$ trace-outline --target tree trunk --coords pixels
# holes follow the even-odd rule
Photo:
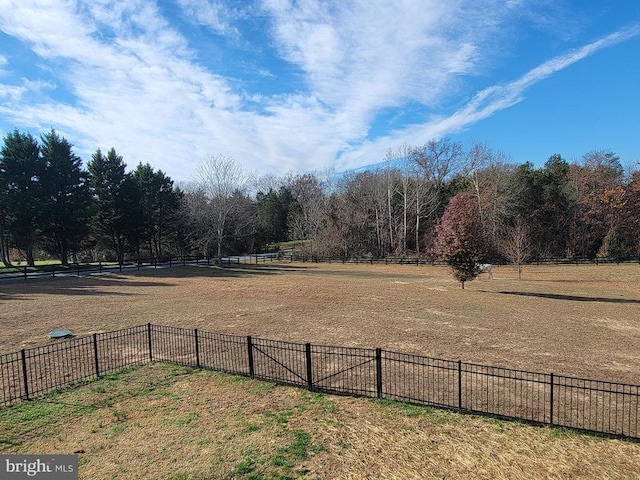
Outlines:
[[[465,282],[463,281],[459,282],[461,283],[461,289],[463,289],[464,291],[465,287]]]
[[[68,259],[68,250],[67,245],[63,242],[60,246],[60,260],[62,265],[66,266],[69,264]]]
[[[518,280],[521,280],[522,276],[522,266],[519,262],[517,266]]]
[[[12,267],[10,256],[10,251],[7,240],[3,232],[2,227],[0,227],[0,259],[6,267]]]
[[[419,257],[420,255],[419,233],[420,221],[420,209],[419,207],[420,199],[418,191],[416,191],[416,209],[415,240],[416,246],[415,244],[416,256]]]
[[[33,249],[33,245],[28,245],[26,249],[25,256],[27,264],[27,266],[31,267],[35,267],[35,262]]]
[[[394,248],[393,227],[392,204],[391,205],[392,199],[392,194],[391,181],[390,176],[388,171],[387,173],[387,203],[389,227],[389,233],[390,249]]]

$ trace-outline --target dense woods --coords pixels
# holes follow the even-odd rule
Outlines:
[[[54,258],[62,262],[156,258],[171,255],[201,254],[213,256],[263,252],[279,242],[294,241],[302,254],[341,257],[443,256],[437,233],[457,228],[443,216],[452,197],[466,206],[450,216],[465,224],[481,244],[482,258],[474,256],[473,261],[522,263],[542,258],[637,258],[640,254],[640,172],[625,171],[616,153],[609,151],[589,151],[578,161],[569,162],[559,154],[551,155],[541,168],[529,162],[519,165],[509,162],[507,156],[478,143],[468,148],[448,138],[429,141],[420,146],[404,145],[388,153],[385,161],[364,171],[328,177],[315,173],[255,178],[232,158],[220,154],[203,160],[192,181],[178,188],[170,177],[145,162],[128,171],[124,159],[112,148],[105,153],[98,148],[84,166],[70,143],[53,129],[37,139],[30,134],[15,130],[4,137],[0,155],[0,258],[6,266],[19,259],[33,265],[36,259]]]

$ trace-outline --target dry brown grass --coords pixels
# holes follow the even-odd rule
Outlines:
[[[48,331],[64,327],[80,335],[149,322],[278,339],[338,345],[374,347],[530,370],[576,375],[640,384],[640,265],[557,267],[527,267],[522,282],[509,267],[496,267],[494,281],[481,277],[461,291],[443,267],[286,264],[271,266],[220,270],[214,267],[186,267],[129,274],[0,283],[0,351],[6,352],[44,343]],[[332,397],[209,372],[190,372],[180,367],[150,365],[42,400],[0,410],[0,450],[13,453],[71,453],[79,450],[82,479],[123,479],[136,478],[181,480],[242,478],[449,479],[486,478],[639,478],[640,445],[436,410],[344,397]]]
[[[640,444],[580,435],[574,433],[386,402],[313,394],[303,390],[209,372],[193,372],[183,368],[154,364],[125,372],[51,397],[0,410],[0,445],[5,453],[72,453],[80,450],[80,479],[163,479],[182,480],[242,478],[249,479],[321,478],[326,479],[547,479],[606,479],[639,478]]]
[[[640,265],[525,267],[523,281],[517,281],[511,267],[496,267],[493,281],[484,275],[461,291],[444,267],[389,266],[385,265],[286,264],[221,270],[215,267],[184,267],[122,275],[108,275],[0,284],[0,351],[5,352],[44,343],[46,332],[63,327],[81,335],[149,322],[197,328],[217,332],[336,345],[373,347],[514,368],[640,384]]]

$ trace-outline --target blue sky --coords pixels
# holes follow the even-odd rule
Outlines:
[[[394,2],[371,0],[257,0],[253,2],[202,0],[58,0],[54,1],[0,0],[0,135],[17,128],[37,136],[53,127],[73,143],[85,162],[96,149],[115,147],[130,167],[145,161],[177,180],[189,180],[197,165],[211,155],[231,155],[249,171],[265,174],[341,171],[383,161],[387,151],[445,136],[467,143],[480,142],[507,154],[514,163],[529,161],[539,165],[556,152],[572,162],[591,150],[613,150],[627,167],[640,163],[640,0],[399,0]]]

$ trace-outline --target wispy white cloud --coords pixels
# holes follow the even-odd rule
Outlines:
[[[493,59],[502,28],[520,7],[516,1],[506,5],[500,0],[405,0],[394,2],[356,0],[347,2],[265,0],[240,12],[231,1],[177,0],[182,11],[221,36],[242,37],[242,24],[250,13],[266,18],[269,28],[262,40],[300,73],[303,87],[277,95],[245,91],[243,85],[203,62],[203,55],[154,3],[147,0],[63,0],[56,2],[41,0],[5,0],[6,8],[0,9],[0,30],[23,43],[40,57],[44,69],[55,73],[55,82],[42,82],[36,77],[9,82],[0,77],[0,115],[16,125],[45,130],[53,126],[75,144],[86,159],[94,149],[114,146],[131,166],[139,161],[148,162],[175,178],[186,178],[208,154],[229,153],[251,170],[274,172],[321,170],[334,164],[341,169],[378,161],[387,149],[403,143],[417,143],[461,129],[520,101],[528,87],[609,45],[637,35],[637,28],[619,32],[542,64],[511,83],[484,88],[455,113],[435,118],[426,113],[424,121],[368,142],[372,122],[383,109],[401,109],[410,102],[436,111],[456,93],[470,88],[465,79],[483,73]],[[256,69],[266,79],[281,81],[272,73],[270,65],[258,65]],[[3,52],[0,58],[0,73],[12,67],[12,57]]]
[[[188,20],[199,25],[204,25],[216,33],[223,35],[231,35],[235,36],[239,34],[238,29],[234,26],[234,22],[237,18],[242,16],[239,12],[231,9],[228,5],[223,2],[214,0],[177,0],[177,2],[182,9]]]
[[[339,109],[346,107],[368,112],[384,107],[400,105],[409,98],[427,104],[435,103],[455,86],[455,76],[475,71],[481,58],[477,50],[487,36],[497,34],[498,22],[493,25],[486,21],[487,13],[483,7],[495,6],[494,12],[501,12],[497,2],[446,2],[436,1],[373,2],[363,1],[330,3],[309,1],[303,2],[285,2],[278,0],[266,0],[263,4],[273,19],[273,31],[282,55],[305,72],[311,89],[327,104]]]
[[[479,92],[460,109],[449,115],[428,120],[424,123],[410,126],[389,136],[379,138],[374,141],[361,146],[355,151],[348,152],[344,157],[343,161],[348,164],[359,164],[362,156],[380,155],[390,143],[401,144],[405,143],[414,144],[424,143],[424,139],[436,138],[449,134],[459,132],[467,127],[510,107],[524,100],[527,89],[560,71],[592,55],[598,51],[624,41],[640,36],[640,25],[632,25],[597,40],[565,54],[560,55],[533,68],[517,79],[506,84],[488,87]]]

